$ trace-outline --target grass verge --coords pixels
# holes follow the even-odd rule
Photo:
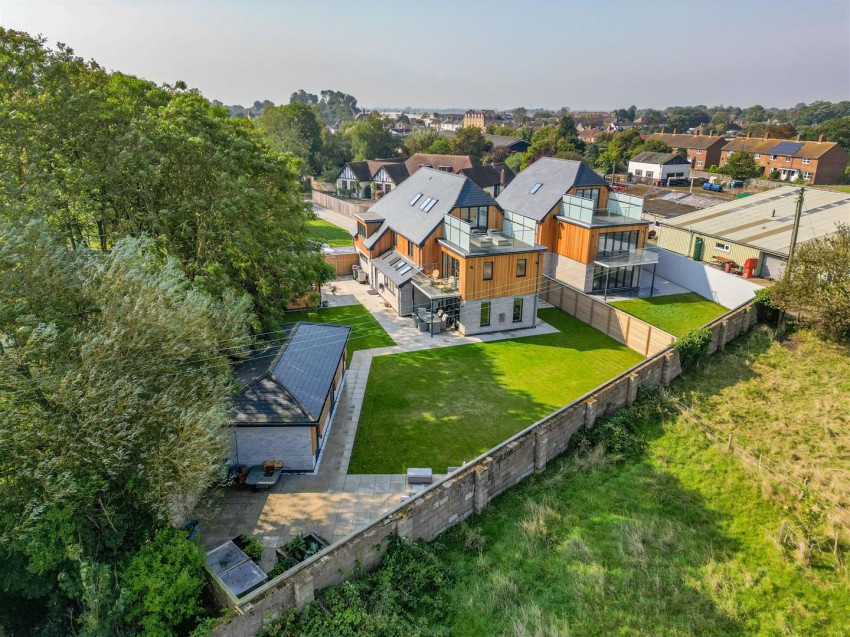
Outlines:
[[[352,326],[348,347],[348,362],[350,362],[353,353],[358,350],[382,347],[393,346],[395,342],[366,308],[360,304],[348,306],[321,308],[291,312],[287,314],[287,320],[291,322],[303,321],[308,322],[323,322],[334,323]]]
[[[353,237],[348,231],[342,228],[321,219],[313,219],[308,222],[309,235],[313,238],[332,247],[345,247],[353,245]]]
[[[643,359],[640,355],[557,309],[543,309],[538,313],[541,319],[559,329],[559,333],[377,357],[373,360],[349,469],[349,473],[404,473],[408,467],[431,467],[438,473],[479,455],[547,414],[579,397]]]
[[[610,305],[630,314],[675,336],[680,337],[700,327],[717,318],[728,311],[725,307],[707,299],[695,293],[688,293],[640,299],[610,302]]]

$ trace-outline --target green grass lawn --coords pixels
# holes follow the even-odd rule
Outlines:
[[[315,239],[324,243],[332,247],[344,247],[353,245],[353,236],[346,230],[321,219],[314,219],[308,222],[310,236]]]
[[[561,333],[378,357],[373,360],[349,469],[350,473],[404,473],[408,467],[432,467],[438,474],[477,456],[556,409],[563,406],[640,361],[640,355],[559,310],[543,309],[539,313],[540,318],[559,329]]]
[[[348,306],[323,308],[291,312],[287,314],[287,320],[291,322],[301,321],[310,322],[322,322],[337,323],[352,326],[352,330],[348,346],[348,359],[349,363],[354,351],[395,345],[395,342],[380,325],[371,313],[363,305],[357,304]]]
[[[663,296],[648,298],[611,302],[610,305],[639,318],[675,336],[680,337],[695,329],[699,328],[728,311],[726,308],[695,293],[689,293]]]
[[[737,458],[708,445],[700,434],[678,422],[646,426],[643,433],[651,439],[648,457],[593,469],[578,469],[574,461],[566,458],[497,499],[482,516],[472,518],[440,539],[443,559],[455,574],[447,623],[452,636],[509,635],[845,635],[850,597],[846,572],[838,574],[831,568],[807,568],[799,565],[774,541],[785,515],[781,507],[764,498],[757,478],[743,469]]]

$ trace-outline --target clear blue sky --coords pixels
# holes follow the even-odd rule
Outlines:
[[[339,89],[352,94],[365,106],[463,107],[568,106],[575,110],[698,104],[791,106],[799,102],[850,100],[850,0],[715,0],[700,2],[685,0],[537,0],[531,1],[469,0],[414,2],[410,0],[284,0],[276,2],[253,0],[104,0],[98,1],[0,0],[0,25],[42,35],[50,42],[64,41],[85,58],[94,58],[104,66],[162,83],[182,79],[211,99],[247,105],[260,98],[285,103],[293,90]]]

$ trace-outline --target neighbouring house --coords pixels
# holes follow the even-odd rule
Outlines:
[[[750,153],[763,169],[765,177],[769,177],[772,171],[776,170],[781,180],[792,180],[799,177],[813,184],[836,184],[843,181],[848,163],[848,155],[839,144],[832,142],[824,142],[821,135],[819,141],[807,141],[767,138],[739,137],[728,142],[722,149],[719,167],[725,165],[732,153],[740,151]]]
[[[583,127],[583,129],[578,132],[579,139],[587,143],[597,143],[601,135],[606,134],[610,134],[610,132],[608,131],[593,127]]]
[[[486,134],[483,136],[492,143],[494,148],[497,147],[506,147],[513,153],[523,153],[531,146],[531,142],[524,139],[502,135],[494,135]]]
[[[329,324],[297,323],[290,332],[287,342],[282,346],[269,346],[235,367],[235,375],[242,388],[230,411],[233,435],[233,456],[237,465],[258,465],[269,459],[284,461],[284,471],[313,471],[318,463],[320,455],[343,384],[346,365],[346,350],[351,327]]]
[[[503,163],[483,165],[471,156],[418,153],[400,163],[388,163],[381,166],[373,176],[371,180],[373,195],[378,197],[377,193],[386,193],[397,187],[407,178],[421,168],[426,167],[456,174],[464,174],[483,189],[495,197],[514,177],[514,172]]]
[[[748,197],[727,202],[665,220],[659,220],[658,246],[688,257],[694,260],[717,264],[731,262],[742,268],[750,258],[756,261],[754,275],[776,280],[782,277],[788,257],[799,188],[785,186]],[[823,189],[807,189],[805,193],[803,211],[799,228],[798,243],[824,237],[835,232],[839,223],[850,224],[850,194]]]
[[[501,125],[506,125],[514,123],[513,115],[509,113],[500,113],[493,110],[486,109],[484,110],[468,110],[463,117],[463,127],[479,128],[483,132],[490,124]]]
[[[371,196],[371,180],[383,166],[404,162],[404,158],[392,158],[388,159],[369,160],[346,162],[335,180],[336,193],[356,198],[366,198]]]
[[[522,229],[507,222],[502,210],[491,196],[465,175],[425,167],[416,172],[365,212],[355,215],[358,223],[355,245],[370,284],[399,315],[406,316],[422,307],[445,312],[461,333],[467,335],[535,326],[543,247],[534,244],[533,236],[521,237],[516,233]]]
[[[545,157],[538,160],[518,175],[497,199],[513,235],[546,247],[543,272],[585,292],[600,292],[638,287],[642,265],[657,263],[657,255],[646,249],[649,221],[641,219],[643,199],[612,190],[601,176],[581,162]]]
[[[644,151],[631,158],[628,165],[628,171],[631,181],[655,185],[667,185],[668,179],[680,179],[689,177],[690,167],[690,162],[679,155],[672,153],[667,153]]]
[[[464,116],[460,115],[444,115],[439,122],[439,130],[444,131],[456,131],[464,125]]]
[[[721,136],[666,133],[655,133],[649,136],[649,140],[660,140],[669,145],[674,153],[681,149],[685,150],[692,168],[696,170],[708,171],[711,166],[719,166],[720,162],[721,150],[727,143],[726,139]]]

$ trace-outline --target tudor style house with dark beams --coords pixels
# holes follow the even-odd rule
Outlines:
[[[641,218],[643,200],[612,190],[602,177],[579,161],[543,157],[521,172],[498,198],[497,202],[504,212],[505,222],[511,234],[527,242],[533,242],[547,248],[543,270],[544,274],[563,281],[584,292],[600,292],[638,287],[642,266],[657,263],[657,254],[645,246],[650,222]]]
[[[249,466],[261,464],[267,460],[282,460],[284,471],[313,471],[318,461],[343,384],[346,365],[346,350],[351,327],[327,324],[298,323],[291,331],[287,342],[282,346],[271,346],[256,353],[249,359],[236,365],[235,375],[242,388],[230,412],[233,435],[232,452],[236,463]]]
[[[534,244],[533,236],[522,238],[513,232],[522,228],[506,222],[502,209],[490,195],[464,175],[425,167],[420,169],[363,213],[357,213],[358,229],[354,242],[363,268],[367,272],[370,285],[402,316],[410,315],[423,306],[434,312],[442,310],[461,333],[466,335],[510,329],[533,327],[536,323],[537,298],[544,247]]]

